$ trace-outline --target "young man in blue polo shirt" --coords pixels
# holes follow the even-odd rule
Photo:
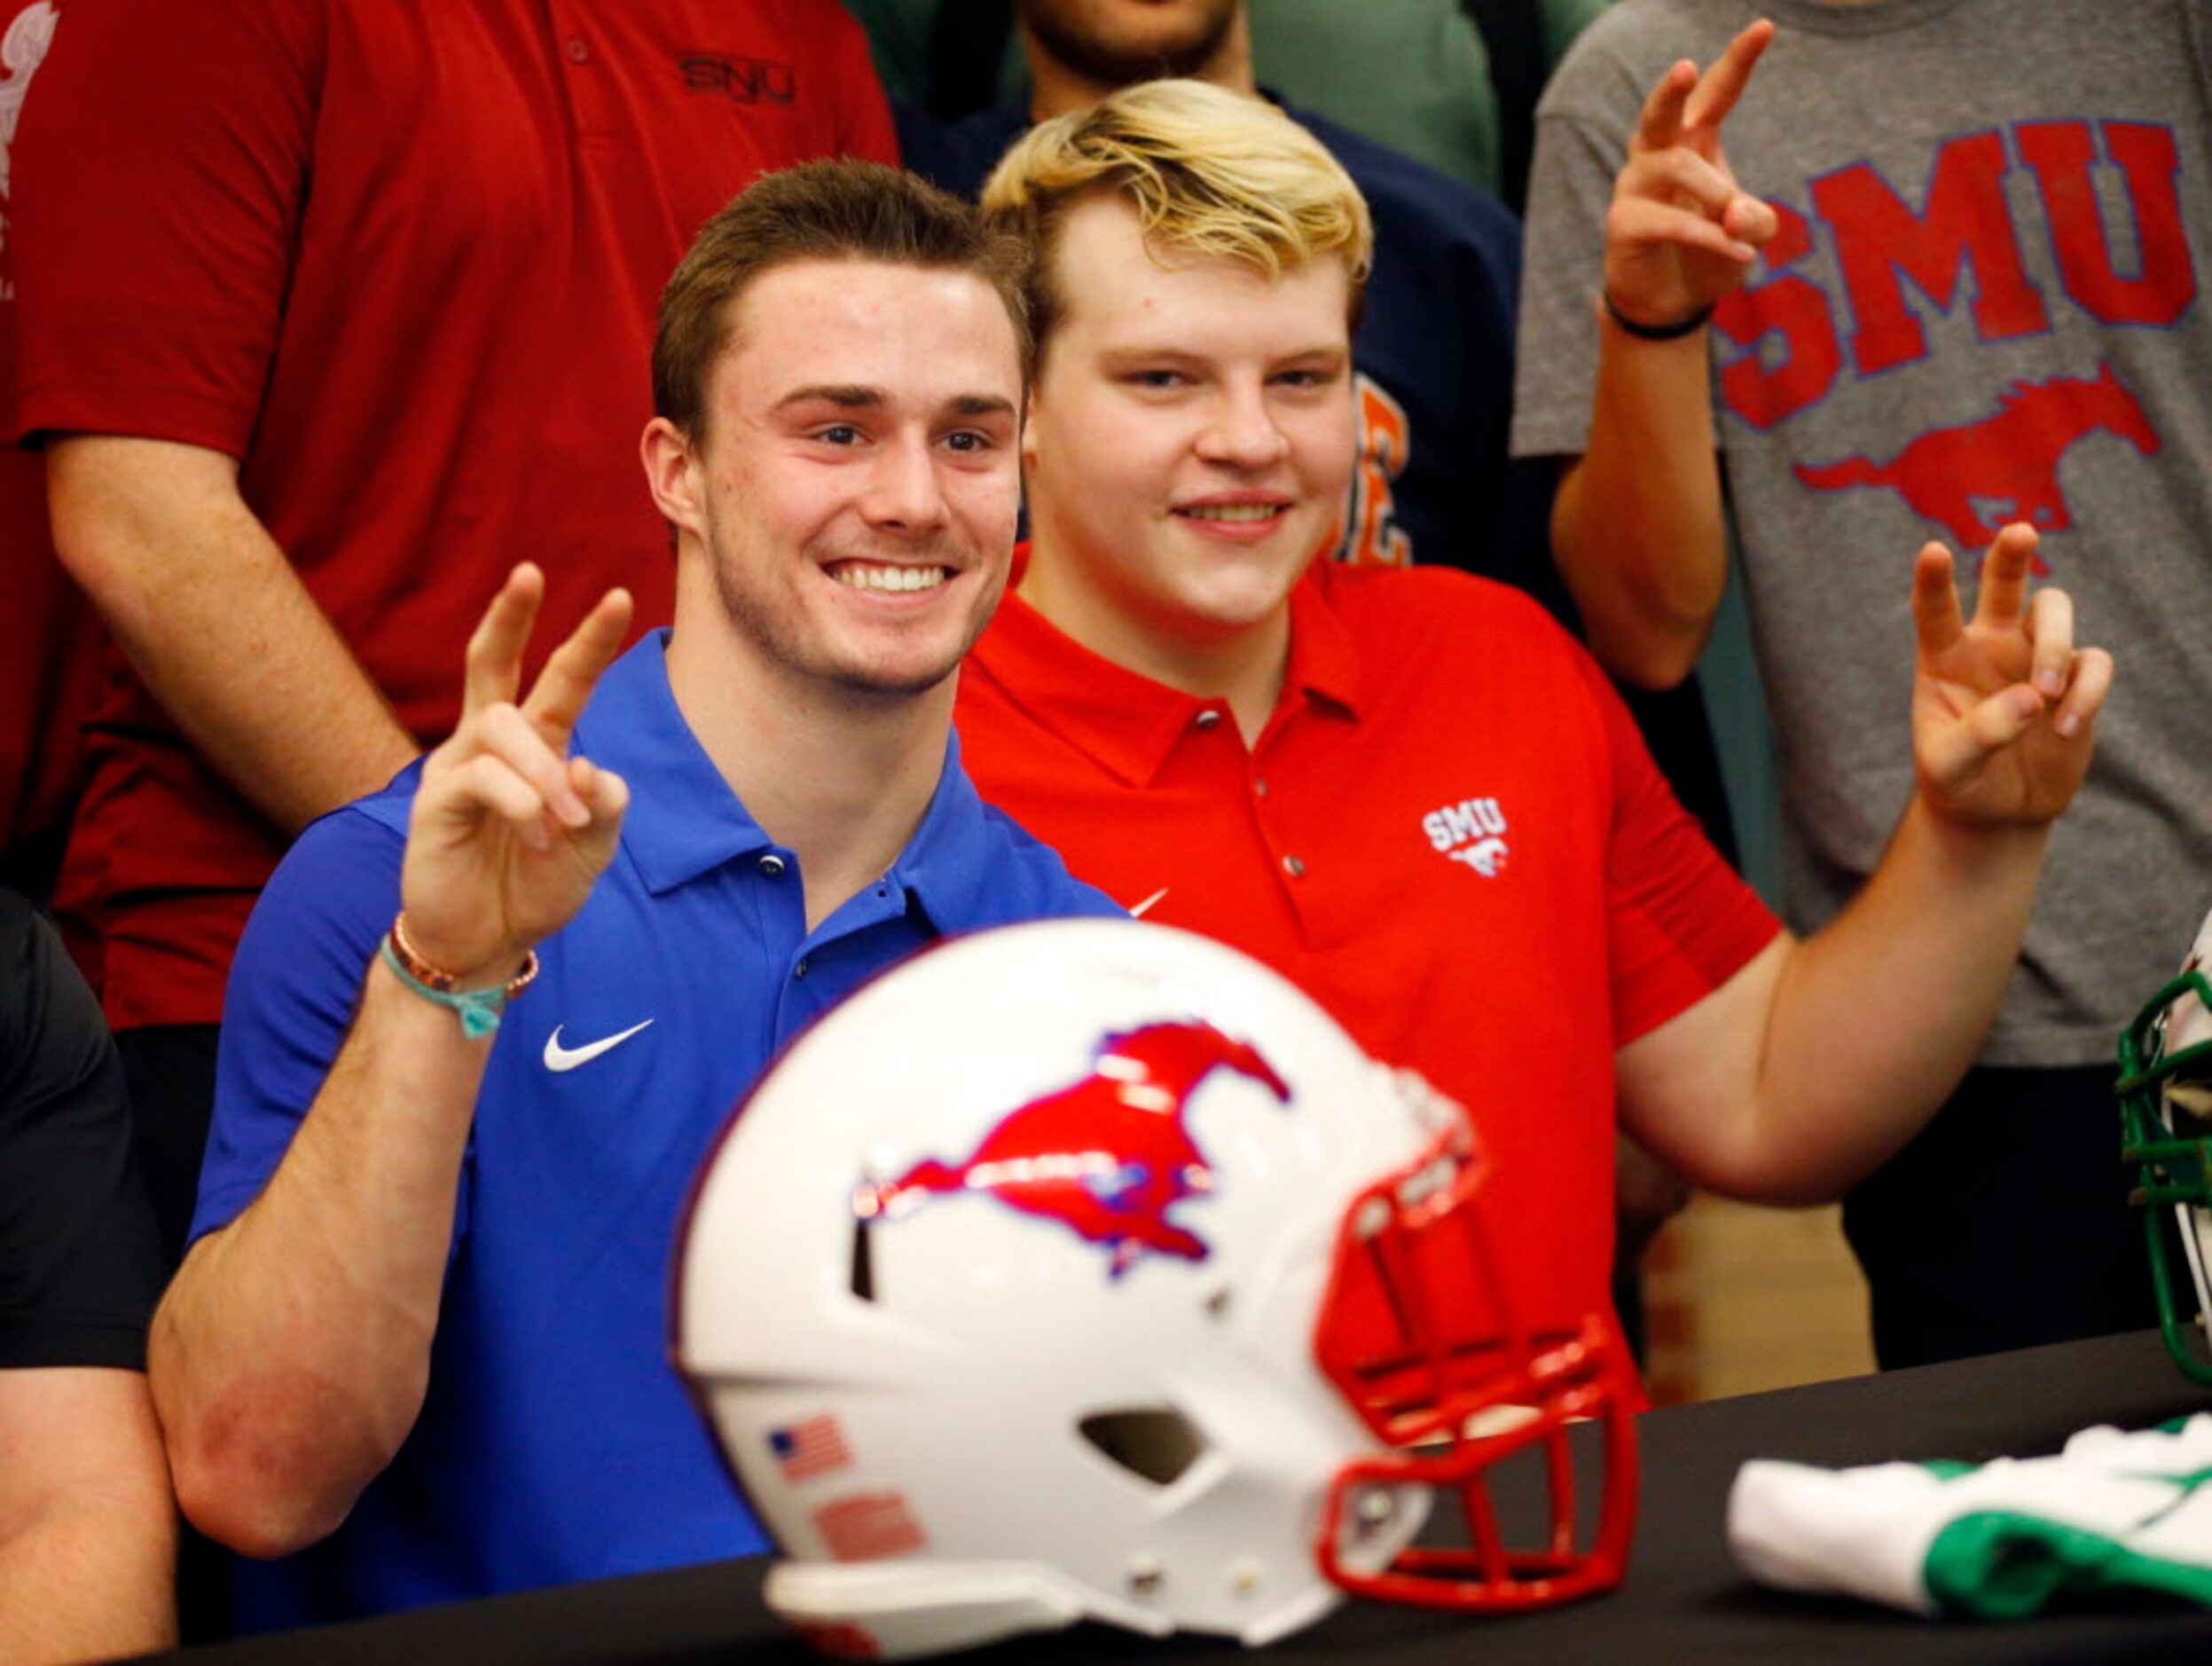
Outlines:
[[[644,468],[677,541],[676,622],[609,665],[630,612],[621,592],[607,596],[525,688],[522,665],[544,578],[518,567],[469,644],[464,719],[452,738],[387,790],[316,824],[279,868],[245,937],[230,990],[214,1129],[191,1252],[155,1322],[151,1366],[182,1501],[203,1530],[270,1565],[240,1567],[239,1618],[255,1629],[743,1553],[765,1545],[665,1359],[664,1290],[674,1220],[693,1169],[729,1106],[780,1045],[869,974],[940,935],[1040,916],[1115,911],[973,793],[949,735],[955,670],[1003,589],[1016,512],[1018,430],[1029,351],[1016,262],[961,204],[872,163],[817,163],[767,177],[709,224],[663,295]]]

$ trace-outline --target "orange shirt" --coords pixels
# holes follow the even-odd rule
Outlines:
[[[1779,928],[1672,798],[1612,688],[1584,651],[1521,593],[1449,570],[1357,570],[1322,562],[1292,593],[1290,657],[1282,697],[1256,748],[1247,750],[1223,702],[1188,697],[1089,653],[1011,593],[962,671],[958,711],[964,761],[983,795],[1063,853],[1072,872],[1150,919],[1207,933],[1254,955],[1299,983],[1379,1060],[1415,1067],[1473,1112],[1496,1165],[1485,1213],[1526,1321],[1547,1330],[1606,1305],[1613,1226],[1614,1049],[1691,1005],[1756,955]]]

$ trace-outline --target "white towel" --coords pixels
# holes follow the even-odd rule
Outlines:
[[[1836,1471],[1773,1460],[1753,1460],[1740,1469],[1729,1500],[1729,1536],[1737,1560],[1754,1578],[1783,1589],[1855,1596],[1921,1614],[2009,1618],[2032,1614],[2062,1592],[2132,1587],[2160,1591],[2212,1607],[2212,1413],[2161,1428],[2130,1434],[2103,1426],[2077,1433],[2058,1456],[1970,1466],[1899,1462]]]

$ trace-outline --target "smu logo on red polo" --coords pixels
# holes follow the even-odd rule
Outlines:
[[[1495,877],[1505,870],[1510,854],[1507,842],[1508,822],[1498,799],[1492,796],[1469,798],[1431,811],[1423,819],[1421,826],[1432,848],[1485,878]]]
[[[1854,162],[1807,183],[1811,215],[1777,199],[1781,228],[1763,257],[1763,278],[1721,303],[1714,326],[1742,351],[1722,365],[1718,381],[1725,408],[1755,429],[1769,431],[1829,397],[1846,375],[1863,381],[1928,356],[1927,315],[1964,310],[1978,342],[1989,344],[2051,333],[2057,310],[2068,309],[2109,327],[2166,328],[2192,310],[2200,289],[2180,204],[2180,148],[2169,126],[2127,121],[2032,121],[1952,138],[1936,145],[1918,208],[1869,161]],[[1884,485],[1965,545],[1978,545],[2010,518],[2059,530],[2073,523],[2057,478],[2059,457],[2090,434],[2115,434],[2148,457],[2160,444],[2137,400],[2105,363],[2095,373],[2007,385],[1993,377],[1981,418],[1924,434],[1884,459],[1834,459],[1808,463],[1800,477],[1816,490]],[[2040,225],[2016,223],[2012,198],[2028,193],[2040,208]],[[2025,444],[2028,450],[2000,463],[2000,449]],[[2026,171],[2033,193],[2009,190]]]

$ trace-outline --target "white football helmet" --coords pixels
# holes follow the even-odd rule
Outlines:
[[[1159,1636],[1181,1627],[1264,1644],[1322,1616],[1346,1591],[1447,1608],[1527,1608],[1612,1587],[1620,1577],[1634,1513],[1633,1377],[1609,1315],[1593,1315],[1577,1335],[1532,1340],[1512,1321],[1476,1208],[1485,1168],[1467,1113],[1412,1075],[1372,1062],[1319,1007],[1278,975],[1221,944],[1157,925],[1089,919],[1017,926],[944,944],[872,983],[810,1030],[762,1078],[701,1173],[679,1249],[673,1349],[742,1488],[781,1548],[766,1599],[826,1653],[896,1658],[1095,1619]],[[1484,1473],[1516,1453],[1544,1481],[1531,1549],[1511,1548]],[[1411,1547],[1435,1491],[1461,1503],[1471,1550]],[[1603,1483],[1577,1489],[1565,1424],[1603,1422]]]
[[[2212,1387],[2212,1347],[2205,1327],[2212,1318],[2212,915],[2208,915],[2179,974],[2153,994],[2120,1040],[2120,1095],[2122,1111],[2123,1159],[2139,1171],[2133,1201],[2144,1208],[2162,1332],[2170,1353],[2191,1380]],[[2178,1238],[2189,1277],[2185,1285],[2174,1263],[2169,1238]]]

